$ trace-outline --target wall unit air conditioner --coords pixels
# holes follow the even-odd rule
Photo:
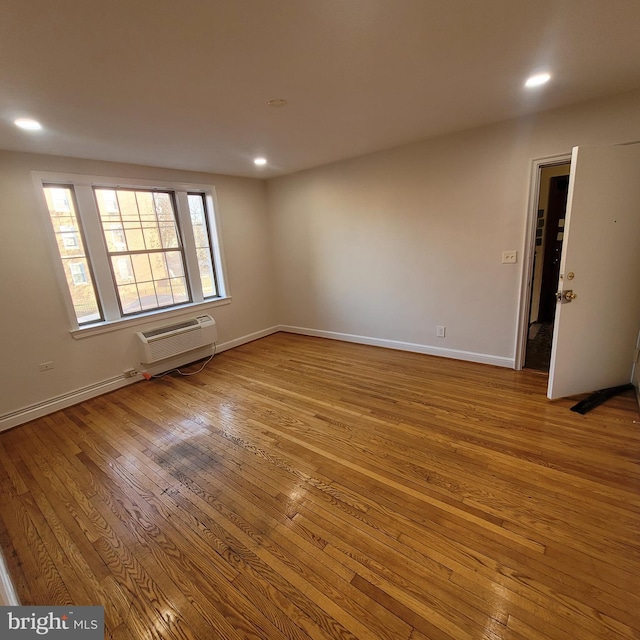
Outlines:
[[[182,356],[183,363],[192,362],[213,352],[211,348],[217,340],[217,327],[214,319],[208,315],[202,315],[197,317],[169,325],[153,329],[137,332],[140,348],[140,360],[143,365],[147,365]]]

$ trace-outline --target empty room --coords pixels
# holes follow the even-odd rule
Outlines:
[[[338,639],[441,640],[630,640],[640,638],[640,422],[637,366],[640,329],[640,4],[635,0],[215,0],[95,2],[6,0],[2,5],[0,91],[0,336],[0,638],[73,637],[84,640]]]

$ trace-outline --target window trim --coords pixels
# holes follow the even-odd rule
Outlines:
[[[60,292],[64,301],[70,323],[70,333],[75,338],[86,337],[163,318],[170,318],[230,303],[231,297],[227,282],[225,261],[215,188],[211,185],[204,184],[91,175],[33,171],[32,176],[42,214],[46,221],[45,226],[49,247]],[[167,308],[154,309],[125,317],[121,314],[104,239],[94,193],[95,188],[119,189],[117,188],[173,192],[176,206],[176,215],[184,244],[187,275],[193,301]],[[78,324],[63,265],[59,255],[54,232],[43,189],[44,185],[72,186],[76,203],[78,219],[85,239],[85,249],[94,277],[98,301],[104,315],[103,320],[81,325]],[[188,205],[189,193],[203,193],[209,227],[211,249],[218,287],[218,297],[204,298],[200,284],[199,270],[195,256],[195,246]]]

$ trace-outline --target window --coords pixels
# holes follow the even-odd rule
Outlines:
[[[119,213],[119,209],[118,204],[117,195],[116,191],[112,190],[105,189],[101,189],[102,209],[104,213],[117,215]]]
[[[81,237],[81,229],[71,188],[48,185],[43,188],[59,256],[64,270],[65,278],[78,325],[103,320],[103,315],[97,300],[96,291],[90,271],[84,243]],[[74,239],[75,243],[69,242],[70,237]]]
[[[63,243],[65,247],[70,249],[78,247],[78,240],[76,234],[61,234]]]
[[[210,239],[209,219],[206,213],[206,205],[204,195],[191,193],[188,196],[188,200],[199,268],[202,279],[202,286],[205,297],[215,295],[217,287],[215,270],[213,266]]]
[[[213,208],[212,189],[205,187],[157,184],[141,186],[130,184],[128,180],[97,178],[88,180],[87,176],[61,176],[56,180],[45,174],[35,174],[42,192],[64,278],[65,291],[75,329],[89,325],[107,324],[127,318],[225,298],[222,282],[222,266]]]
[[[56,212],[65,213],[69,213],[71,210],[69,192],[66,188],[59,188],[51,187],[49,193],[52,205],[55,208]]]
[[[65,225],[60,225],[60,236],[65,247],[69,249],[74,249],[79,247],[78,241],[77,230],[73,226]]]
[[[69,266],[74,285],[87,284],[88,280],[84,263],[69,263]]]
[[[186,274],[185,256],[180,238],[172,192],[167,192],[119,189],[115,191],[96,188],[94,191],[117,293],[120,310],[124,316],[147,310],[173,306],[192,301]],[[115,193],[117,209],[113,209],[114,201],[104,198],[105,192],[110,196]]]

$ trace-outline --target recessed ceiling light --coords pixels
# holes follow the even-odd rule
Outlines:
[[[525,87],[530,88],[537,87],[545,84],[551,79],[551,75],[545,72],[533,75],[528,78],[525,83]]]
[[[42,128],[41,124],[35,120],[27,118],[19,118],[14,121],[15,125],[21,128],[26,130],[33,131],[41,130]]]
[[[272,99],[267,102],[268,106],[276,108],[280,108],[285,106],[287,105],[287,101],[283,99]]]
[[[266,165],[267,161],[266,158],[262,157],[258,157],[254,159],[254,164],[258,166],[262,166]]]

